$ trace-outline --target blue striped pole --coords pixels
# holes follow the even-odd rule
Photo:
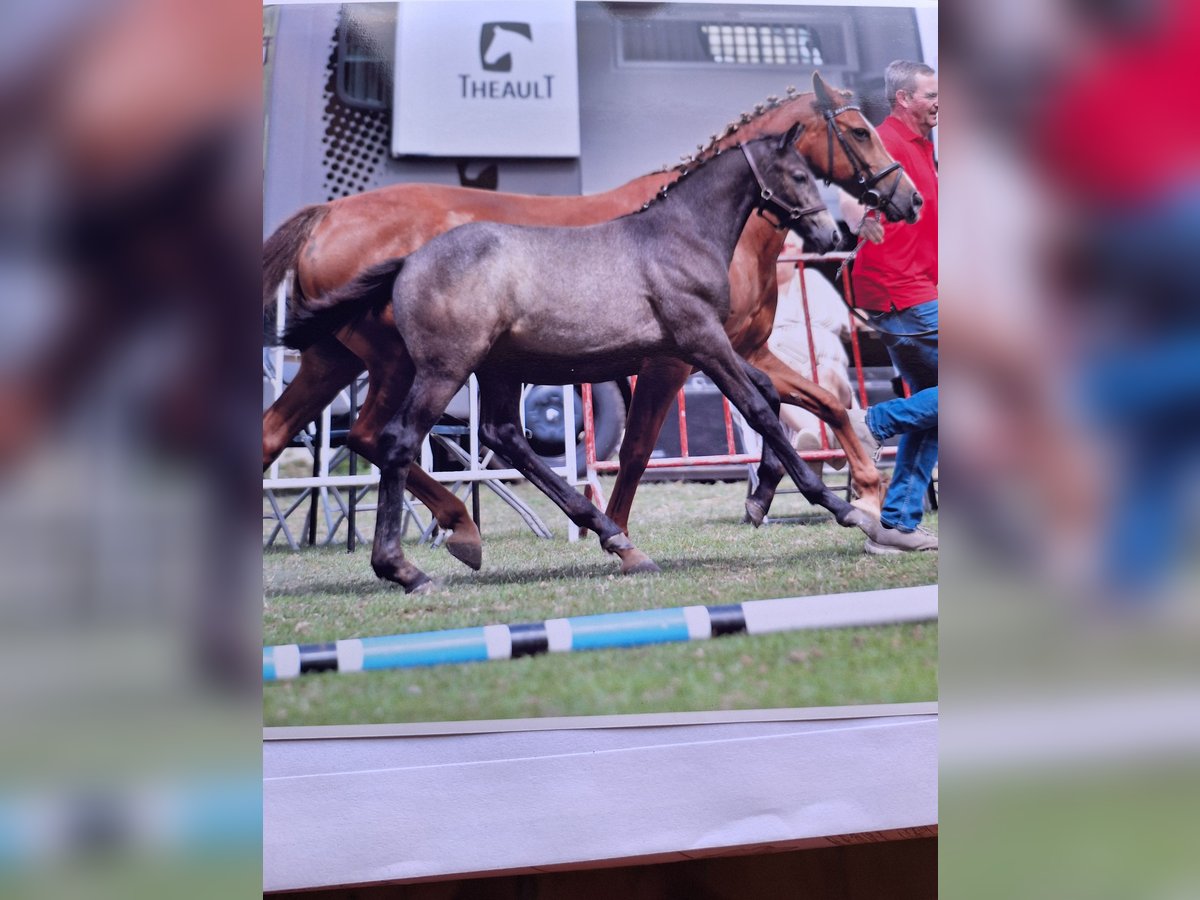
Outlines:
[[[550,619],[530,624],[496,625],[431,632],[340,640],[328,643],[269,646],[263,649],[263,677],[265,682],[284,680],[319,671],[354,672],[515,658],[550,652],[603,649],[707,639],[733,634],[872,625],[937,619],[937,587],[928,587],[752,601],[729,605],[693,606]]]

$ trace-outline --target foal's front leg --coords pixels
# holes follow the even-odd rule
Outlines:
[[[757,529],[765,519],[778,485],[785,473],[783,464],[767,440],[763,440],[760,462],[757,471],[757,487],[745,500],[745,510],[747,518]],[[743,371],[768,405],[774,418],[778,418],[780,411],[780,398],[769,378],[741,358],[740,363]]]
[[[772,414],[771,406],[743,369],[747,364],[736,355],[726,339],[719,345],[714,336],[700,333],[689,344],[694,361],[714,382],[764,440],[764,445],[772,448],[802,494],[808,501],[831,511],[840,525],[860,527],[869,537],[874,535],[876,523],[865,513],[833,494],[801,460],[787,439],[777,416]]]
[[[878,519],[886,490],[886,483],[870,456],[863,447],[852,427],[845,408],[832,393],[804,377],[776,357],[765,344],[758,351],[748,357],[750,363],[765,374],[771,381],[783,402],[798,406],[816,415],[829,425],[846,455],[849,464],[851,477],[858,492],[858,498],[852,504]],[[765,509],[769,508],[778,480],[767,488],[760,483],[760,499]]]
[[[598,509],[580,493],[569,486],[532,450],[520,425],[517,413],[520,397],[520,384],[490,373],[480,379],[480,439],[485,445],[501,454],[533,484],[562,509],[576,526],[590,529],[599,536],[602,549],[620,556],[622,574],[630,574],[661,571],[647,555],[632,544],[619,525]]]
[[[427,507],[440,528],[450,533],[445,545],[449,554],[477,571],[482,565],[482,545],[480,533],[464,504],[449,490],[426,473],[414,462],[409,467],[404,487]],[[403,403],[406,395],[403,391],[411,379],[411,373],[406,374],[407,358],[395,356],[385,364],[380,364],[372,373],[371,388],[363,407],[351,430],[350,443],[353,449],[372,463],[379,464],[380,452],[378,444],[380,436]]]

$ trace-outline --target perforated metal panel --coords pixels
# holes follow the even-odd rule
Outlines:
[[[338,89],[339,60],[335,33],[331,39],[327,70],[328,76],[323,95],[324,102],[323,119],[324,131],[321,142],[324,149],[322,164],[324,174],[323,189],[327,201],[362,192],[381,184],[379,177],[390,143],[388,109],[368,109],[351,107],[341,99]]]

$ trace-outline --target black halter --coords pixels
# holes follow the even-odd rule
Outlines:
[[[739,144],[760,190],[759,201],[757,205],[757,213],[769,222],[778,230],[788,230],[801,218],[828,210],[826,206],[822,203],[806,208],[790,206],[775,198],[773,191],[767,187],[751,155],[744,144]],[[772,212],[777,219],[773,222],[766,215],[767,210]]]
[[[854,169],[856,180],[861,187],[860,201],[869,209],[878,209],[887,204],[891,203],[900,182],[903,169],[900,163],[894,162],[877,173],[873,173],[870,167],[852,147],[834,123],[836,117],[846,111],[861,111],[860,106],[853,104],[847,104],[833,109],[824,109],[823,114],[827,124],[828,146],[828,158],[826,184],[830,184],[833,168],[834,140],[837,139]],[[886,197],[882,196],[876,187],[884,177],[899,170]]]

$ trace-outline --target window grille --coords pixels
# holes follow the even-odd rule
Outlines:
[[[826,62],[819,38],[809,27],[794,25],[722,24],[702,24],[700,28],[710,59],[717,63],[820,66]]]
[[[717,21],[626,20],[621,22],[619,33],[619,58],[622,64],[658,64],[772,66],[844,68],[852,64],[847,46],[848,36],[843,24],[828,17],[814,16],[804,23]]]

